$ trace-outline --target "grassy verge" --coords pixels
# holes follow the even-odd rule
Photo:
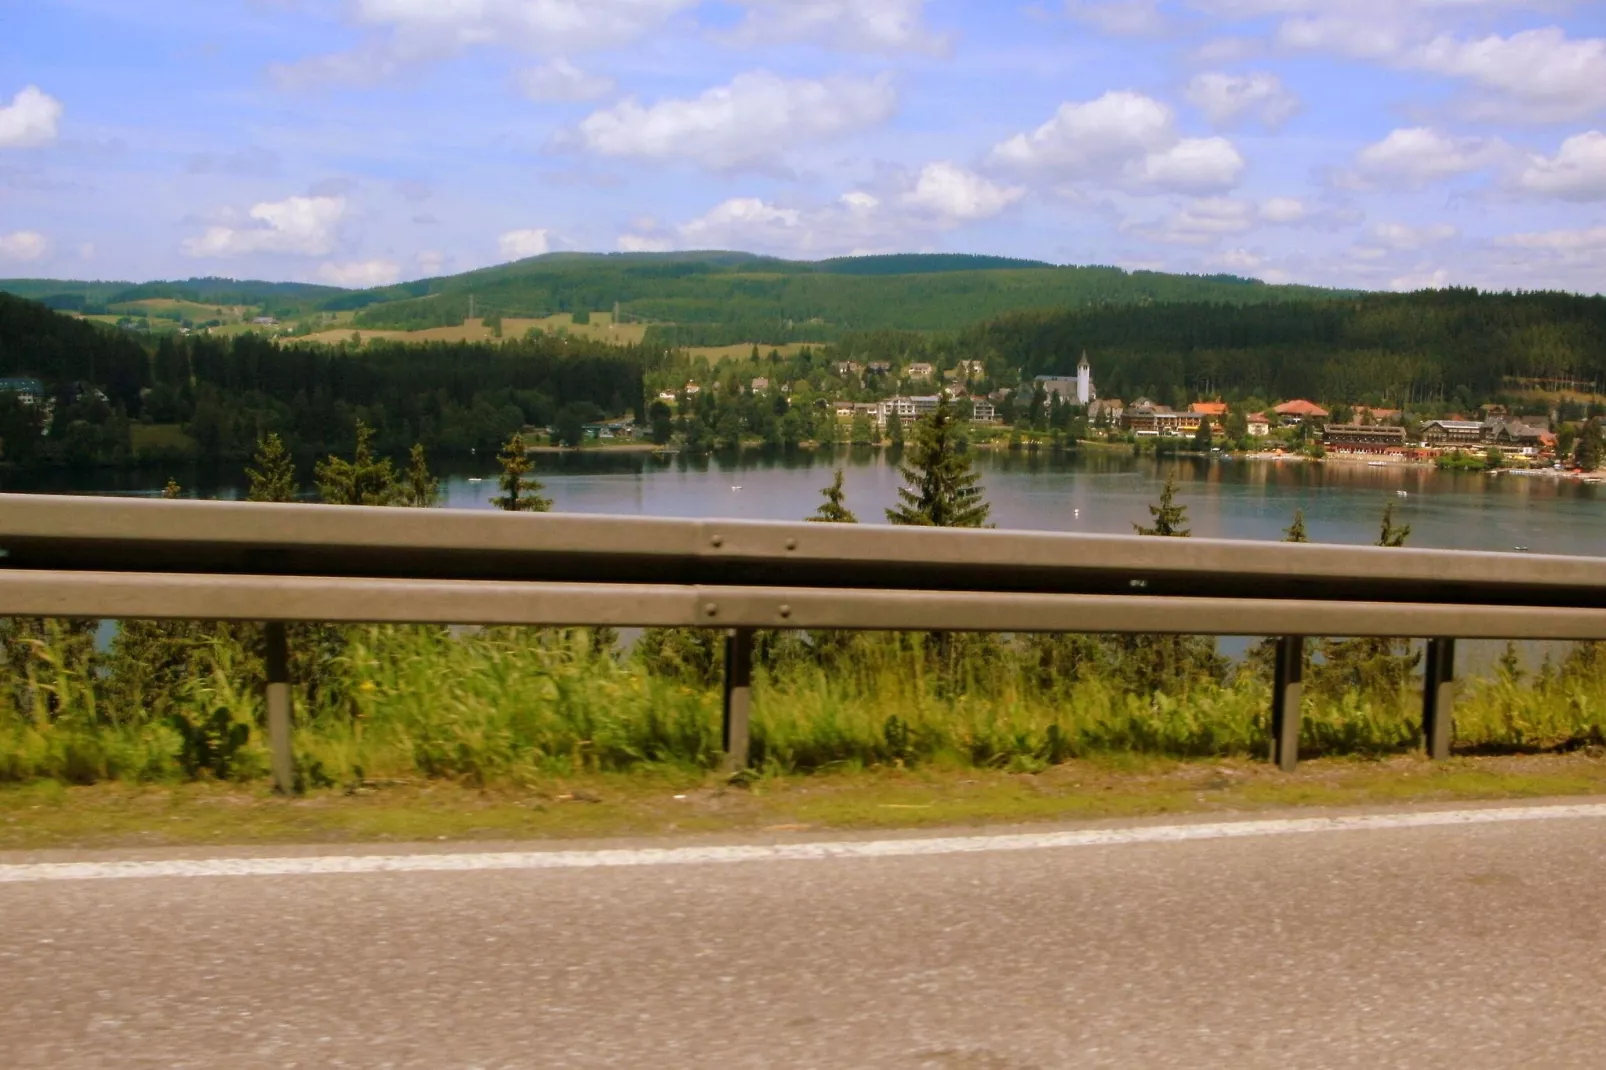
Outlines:
[[[1606,794],[1606,758],[1593,752],[1562,755],[1461,758],[1435,765],[1417,757],[1316,760],[1290,775],[1243,759],[1187,761],[1132,757],[1070,761],[1034,774],[954,767],[766,777],[746,786],[732,786],[713,776],[680,770],[557,777],[525,788],[480,790],[440,781],[383,782],[280,800],[260,786],[208,782],[160,786],[111,783],[72,788],[53,781],[0,788],[0,850],[247,844],[460,841],[962,826],[1191,813],[1240,813],[1300,806],[1326,807]]]

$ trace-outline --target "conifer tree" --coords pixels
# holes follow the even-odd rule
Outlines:
[[[170,477],[167,481],[162,492],[162,498],[171,500],[180,498],[182,494],[182,490],[179,484]]]
[[[900,472],[907,485],[899,490],[900,505],[885,512],[890,523],[901,525],[972,528],[985,526],[990,512],[971,461],[960,449],[959,423],[947,398],[943,395],[931,416],[920,420],[916,425],[905,463],[900,466]]]
[[[1411,531],[1410,525],[1395,525],[1394,520],[1394,505],[1391,501],[1386,507],[1382,518],[1379,538],[1377,545],[1381,547],[1398,548],[1403,547]]]
[[[1594,471],[1600,468],[1606,449],[1598,418],[1591,418],[1584,426],[1579,435],[1575,449],[1574,459],[1578,467],[1586,471]]]
[[[415,443],[410,452],[409,466],[402,495],[404,504],[415,508],[433,508],[439,501],[439,481],[430,473],[424,446],[420,443]]]
[[[1309,542],[1302,510],[1296,510],[1292,524],[1284,530],[1284,541],[1294,543],[1305,543]]]
[[[315,466],[314,474],[322,500],[327,504],[380,506],[394,504],[397,494],[396,474],[389,458],[376,458],[372,446],[373,431],[360,418],[356,423],[356,444],[352,460],[348,461],[335,455]]]
[[[835,473],[832,485],[822,490],[822,494],[825,500],[819,507],[814,515],[807,518],[810,522],[833,523],[857,523],[857,516],[845,506],[844,471],[838,468]]]
[[[298,488],[295,479],[294,466],[278,433],[270,433],[266,438],[258,440],[252,467],[246,471],[249,482],[247,500],[255,502],[291,502],[295,500]]]
[[[1187,526],[1187,507],[1173,504],[1176,487],[1174,475],[1167,478],[1158,503],[1148,507],[1155,525],[1150,527],[1134,524],[1137,534],[1145,536],[1178,537],[1190,537],[1191,531]]]
[[[551,509],[552,501],[540,495],[542,484],[526,474],[532,469],[521,433],[514,432],[498,457],[503,469],[500,479],[501,494],[490,500],[496,507],[505,511],[547,512]]]

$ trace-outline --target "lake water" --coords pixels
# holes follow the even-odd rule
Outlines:
[[[1606,488],[1540,475],[1458,473],[1403,467],[1372,468],[1362,463],[1135,457],[1120,450],[1064,455],[981,452],[976,461],[998,527],[1093,533],[1131,533],[1134,522],[1145,522],[1168,474],[1175,474],[1194,536],[1276,540],[1300,508],[1313,541],[1364,544],[1375,540],[1382,511],[1392,501],[1399,522],[1412,525],[1410,546],[1599,555],[1605,551]],[[831,453],[697,457],[597,452],[535,455],[536,473],[560,512],[794,520],[812,513],[836,466],[845,468],[848,503],[863,522],[882,523],[901,481],[887,452],[864,448]],[[110,471],[102,473],[16,474],[0,482],[4,490],[82,493],[156,494],[167,480],[167,471]],[[497,473],[494,464],[457,463],[441,466],[448,506],[489,509]],[[173,472],[191,496],[234,498],[242,494],[240,472]]]

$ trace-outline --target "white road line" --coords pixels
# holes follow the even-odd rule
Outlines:
[[[1166,843],[1317,833],[1391,830],[1504,823],[1606,818],[1606,804],[1578,804],[1192,824],[1000,835],[760,845],[566,851],[228,858],[181,860],[50,863],[0,865],[0,884],[142,878],[252,877],[570,869],[906,857]]]

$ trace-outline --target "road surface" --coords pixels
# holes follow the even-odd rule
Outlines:
[[[67,870],[29,866],[43,857],[0,856],[0,1063],[9,1068],[146,1067],[922,1067],[991,1070],[1037,1067],[1598,1067],[1606,1065],[1606,806],[1541,805],[1517,817],[1499,808],[1448,819],[1406,810],[1347,827],[1152,821],[999,840],[877,836],[819,848],[808,834],[767,837],[781,849],[720,845],[692,854],[465,855],[451,848],[181,852],[45,858],[91,865]]]

